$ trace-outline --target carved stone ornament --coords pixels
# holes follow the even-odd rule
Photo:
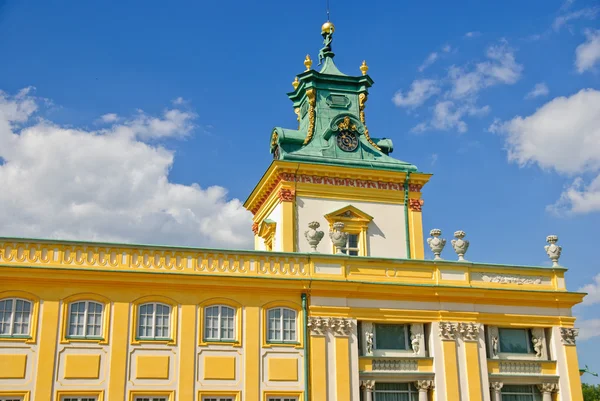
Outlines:
[[[458,326],[456,323],[450,322],[440,322],[439,325],[439,335],[442,340],[455,340],[457,331],[458,331]]]
[[[464,256],[468,249],[469,245],[469,240],[462,240],[466,235],[465,231],[459,230],[454,233],[455,238],[451,242],[454,249],[458,256],[458,261],[465,261]]]
[[[423,185],[417,184],[409,184],[409,191],[412,192],[421,192]]]
[[[489,340],[491,344],[491,357],[494,358],[498,358],[499,348],[499,332],[498,327],[494,326],[488,326],[488,330]]]
[[[559,267],[558,261],[561,255],[562,247],[555,244],[558,240],[558,236],[554,235],[549,235],[546,239],[549,245],[547,245],[544,247],[548,256],[553,263],[553,267]]]
[[[372,367],[373,371],[395,371],[414,372],[418,371],[418,359],[398,358],[377,358],[372,360]]]
[[[537,385],[538,388],[541,393],[549,393],[556,392],[558,389],[558,387],[556,383],[542,383]]]
[[[283,202],[290,202],[294,200],[295,192],[293,189],[283,188],[281,188],[278,195],[279,195],[279,199]]]
[[[535,361],[504,360],[500,360],[499,367],[500,373],[514,374],[527,375],[538,375],[542,373],[542,367],[541,362]]]
[[[410,326],[410,335],[411,345],[413,352],[414,356],[419,355],[421,346],[421,340],[423,336],[423,325],[414,324]]]
[[[561,342],[565,345],[575,345],[576,341],[575,339],[579,334],[579,329],[571,328],[565,328],[561,327],[560,330],[561,338]]]
[[[504,284],[516,284],[521,285],[525,284],[536,285],[542,285],[542,277],[529,276],[513,275],[497,273],[472,272],[471,275],[472,280],[478,281],[479,280],[486,282]]]
[[[479,336],[480,328],[481,330],[481,325],[477,323],[458,323],[458,332],[462,337],[466,341],[477,341]]]
[[[333,231],[329,231],[329,236],[336,250],[336,254],[343,254],[342,249],[347,243],[348,233],[342,231],[345,225],[341,222],[337,222],[333,224]]]
[[[258,233],[259,227],[258,223],[253,223],[252,226],[252,230],[255,235],[259,234]]]
[[[501,382],[490,382],[490,388],[495,392],[500,392],[503,387],[503,383]]]
[[[324,335],[328,332],[332,333],[336,336],[347,336],[351,333],[352,323],[351,319],[328,317],[329,318],[309,316],[307,327],[308,326],[312,335]]]
[[[431,250],[434,255],[434,260],[443,260],[440,256],[446,244],[446,239],[438,238],[442,233],[440,229],[432,229],[429,234],[433,237],[426,240]]]
[[[422,207],[424,204],[424,200],[420,199],[409,199],[409,206],[410,210],[417,212],[421,212],[422,211]]]
[[[372,355],[373,349],[373,343],[374,333],[369,331],[366,331],[365,334],[365,338],[366,350],[365,350],[367,355]]]
[[[434,384],[432,380],[419,380],[413,383],[419,392],[425,392],[434,387]]]
[[[320,242],[324,236],[324,231],[316,231],[320,227],[320,223],[313,221],[308,224],[309,230],[305,231],[304,235],[308,242],[311,248],[311,252],[317,252],[317,247]]]
[[[533,348],[535,352],[537,358],[542,358],[544,353],[544,334],[543,329],[535,328],[537,329],[532,329],[532,340]]]
[[[361,381],[361,386],[360,384],[361,389],[369,391],[372,391],[374,387],[375,383],[373,380],[365,380]]]

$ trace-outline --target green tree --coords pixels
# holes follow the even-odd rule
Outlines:
[[[584,401],[600,401],[600,385],[592,385],[584,383],[582,385]]]

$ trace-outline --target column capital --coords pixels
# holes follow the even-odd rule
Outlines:
[[[552,394],[550,393],[555,392],[559,389],[556,383],[542,383],[537,385],[539,391],[543,393],[544,394]]]
[[[360,384],[361,389],[369,391],[372,391],[375,385],[375,381],[373,380],[362,380]]]
[[[575,345],[576,343],[576,339],[575,339],[579,334],[579,329],[573,328],[568,328],[560,327],[561,341],[564,345]]]
[[[458,333],[460,334],[464,341],[478,341],[479,337],[479,333],[481,329],[481,324],[469,322],[465,323],[461,322],[458,325]]]
[[[313,336],[324,336],[328,331],[333,333],[335,336],[346,337],[350,335],[352,327],[352,322],[350,319],[329,317],[322,317],[310,316],[308,319],[308,326],[310,330],[310,334]]]
[[[414,384],[416,388],[417,388],[419,392],[426,392],[430,389],[434,387],[434,382],[431,380],[417,380]]]
[[[503,383],[501,382],[490,382],[490,387],[493,391],[498,392],[500,392],[503,387]]]
[[[456,339],[456,335],[458,331],[458,324],[453,322],[439,322],[439,335],[442,340],[450,341],[454,341]]]

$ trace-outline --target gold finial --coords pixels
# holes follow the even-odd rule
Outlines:
[[[369,68],[367,65],[365,60],[363,60],[361,67],[360,65],[360,69],[361,71],[363,76],[366,75]]]
[[[304,64],[306,68],[306,71],[309,71],[311,68],[313,62],[312,61],[310,57],[311,56],[307,54],[305,60],[304,59]]]
[[[322,26],[322,34],[326,34],[329,33],[333,34],[335,30],[335,27],[333,23],[329,21],[326,21]]]
[[[295,90],[296,90],[300,83],[297,76],[296,75],[294,82],[293,80],[292,85],[294,89]]]

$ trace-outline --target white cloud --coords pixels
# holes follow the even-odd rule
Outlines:
[[[582,73],[593,68],[596,63],[600,60],[600,30],[593,31],[591,30],[586,30],[585,34],[587,40],[576,48],[576,57],[575,64],[578,72]]]
[[[174,152],[152,142],[165,137],[179,137],[189,134],[193,128],[194,114],[176,109],[167,109],[161,117],[150,116],[140,111],[132,118],[98,131],[63,127],[34,116],[40,102],[26,90],[14,96],[0,92],[0,161],[0,183],[11,191],[0,191],[0,235],[7,236],[42,237],[72,239],[246,248],[252,246],[251,217],[237,199],[228,199],[226,189],[216,186],[201,188],[198,184],[184,185],[171,182],[168,175],[174,161]]]
[[[600,274],[598,274],[593,278],[593,282],[582,287],[578,289],[578,292],[585,292],[589,294],[585,297],[582,305],[586,305],[588,306],[600,303]]]
[[[467,115],[472,116],[479,116],[487,114],[489,111],[489,106],[485,106],[480,108],[470,104],[466,104],[458,106],[452,101],[446,100],[437,103],[434,108],[433,118],[431,122],[431,127],[442,130],[455,129],[461,133],[467,132],[467,125],[465,121],[463,121],[463,117]]]
[[[119,118],[117,114],[113,113],[107,113],[109,114],[105,114],[100,117],[100,121],[103,123],[112,123],[116,122]]]
[[[436,52],[431,52],[426,59],[418,69],[419,73],[420,72],[424,71],[427,67],[431,66],[438,58],[438,53]]]
[[[488,60],[483,62],[477,63],[472,68],[466,67],[458,67],[454,66],[449,69],[449,75],[452,85],[451,97],[458,99],[469,96],[476,96],[478,92],[484,88],[500,84],[514,84],[520,79],[523,67],[516,62],[513,50],[504,42],[499,45],[490,46],[487,50],[486,55]]]
[[[452,51],[452,47],[449,45],[444,45],[446,46],[442,47],[442,51],[446,53],[448,53]]]
[[[600,336],[600,319],[590,319],[588,320],[577,320],[577,326],[580,330],[579,332],[578,341],[585,341]]]
[[[411,85],[411,89],[405,94],[401,91],[396,92],[392,100],[396,106],[414,108],[421,105],[432,96],[440,92],[440,90],[436,81],[431,79],[424,79],[420,80],[415,80]]]
[[[561,174],[570,176],[584,174],[592,174],[597,177],[586,185],[583,178],[577,177],[571,186],[565,190],[556,204],[549,208],[555,212],[585,213],[600,210],[600,91],[592,89],[584,89],[569,97],[557,97],[547,103],[530,116],[524,117],[518,116],[507,122],[496,122],[490,127],[491,131],[505,134],[509,161],[521,165],[535,164],[544,169],[552,169]]]
[[[548,86],[544,83],[543,82],[535,85],[533,89],[525,96],[526,99],[530,99],[542,96],[546,96],[549,94],[549,90]]]
[[[481,33],[477,31],[470,31],[472,32],[468,32],[463,36],[467,38],[472,38],[477,37],[481,35]]]
[[[556,17],[553,23],[553,30],[558,31],[570,21],[580,19],[584,19],[591,20],[595,19],[600,11],[600,7],[591,7],[582,9],[566,14]]]

